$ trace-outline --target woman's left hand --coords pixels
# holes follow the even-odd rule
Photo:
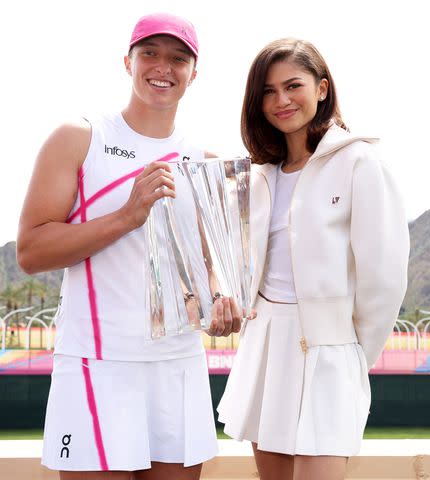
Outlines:
[[[255,309],[251,309],[251,311],[249,315],[247,315],[247,317],[244,312],[244,317],[246,316],[246,319],[249,320],[254,320],[257,316],[257,311]]]
[[[237,333],[240,331],[242,318],[239,312],[239,310],[233,298],[229,297],[220,297],[215,300],[212,310],[212,316],[210,328],[206,331],[209,336],[227,336],[233,333]]]

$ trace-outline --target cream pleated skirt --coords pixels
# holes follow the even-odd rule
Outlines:
[[[247,322],[224,394],[218,407],[219,421],[225,424],[224,432],[235,439],[255,442],[260,450],[276,452],[293,455],[325,455],[349,457],[358,453],[370,406],[370,388],[365,357],[360,345],[355,343],[342,345],[310,347],[305,355],[300,346],[301,333],[297,305],[289,304],[273,304],[259,297],[257,304],[258,318]]]

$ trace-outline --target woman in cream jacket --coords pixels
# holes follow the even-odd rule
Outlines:
[[[284,39],[270,43],[256,57],[249,73],[242,115],[242,136],[253,160],[251,196],[251,237],[253,272],[252,297],[258,315],[244,326],[238,351],[225,393],[218,408],[226,433],[234,438],[251,440],[261,480],[314,478],[332,480],[344,478],[347,458],[358,453],[370,406],[370,391],[367,371],[376,361],[397,317],[406,289],[409,246],[408,228],[402,203],[392,177],[379,159],[375,139],[351,135],[344,124],[338,107],[334,83],[325,61],[311,43],[292,39]]]

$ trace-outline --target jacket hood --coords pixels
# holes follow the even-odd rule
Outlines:
[[[342,148],[353,143],[361,141],[372,144],[376,143],[380,140],[375,137],[363,136],[354,135],[333,123],[319,143],[316,150],[311,158],[321,157],[333,153]]]
[[[379,139],[375,137],[359,135],[354,135],[333,123],[322,138],[317,147],[317,148],[310,158],[310,160],[332,154],[348,145],[358,142],[364,142],[372,144],[378,143]],[[259,171],[266,172],[277,166],[272,164],[255,165]]]

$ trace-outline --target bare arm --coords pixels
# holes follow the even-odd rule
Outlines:
[[[129,200],[119,210],[82,224],[67,224],[66,220],[75,202],[78,191],[78,172],[85,159],[91,139],[91,128],[87,122],[63,125],[53,132],[42,147],[37,159],[24,204],[20,219],[17,244],[17,259],[22,269],[30,274],[48,270],[63,268],[77,263],[109,245],[125,234],[140,226],[145,222],[153,203],[162,196],[175,196],[173,180],[169,166],[165,163],[153,163],[137,176]],[[168,187],[157,190],[161,186]]]

